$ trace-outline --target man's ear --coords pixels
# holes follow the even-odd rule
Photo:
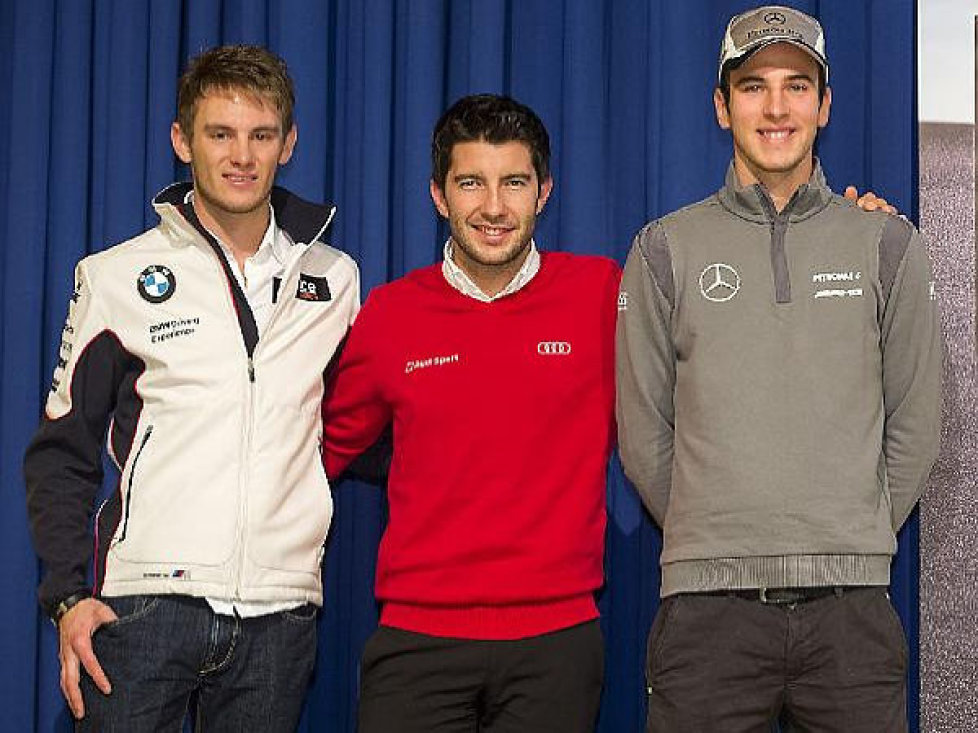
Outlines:
[[[730,129],[729,112],[726,101],[720,88],[716,87],[714,90],[713,99],[716,115],[719,126],[723,129]]]
[[[553,181],[552,176],[548,175],[541,185],[536,208],[536,214],[539,215],[545,207],[553,188]]]
[[[183,132],[178,122],[174,121],[171,126],[171,143],[175,153],[180,160],[186,164],[190,164],[192,159],[190,140]]]
[[[292,127],[285,137],[285,143],[282,151],[277,162],[281,165],[283,165],[289,161],[293,153],[295,145],[297,141],[297,127],[294,123]]]
[[[824,91],[819,110],[818,121],[818,127],[823,128],[828,124],[832,97],[830,88],[826,87]]]
[[[431,179],[429,183],[429,188],[430,194],[436,208],[442,217],[448,219],[449,215],[447,203],[443,191],[436,181]]]

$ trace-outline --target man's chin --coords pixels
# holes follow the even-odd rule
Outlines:
[[[526,251],[526,247],[521,247],[514,250],[491,252],[478,251],[476,256],[470,258],[480,265],[486,267],[504,267],[510,265],[521,257]]]
[[[220,212],[231,215],[247,215],[263,209],[266,204],[267,197],[256,198],[250,197],[246,199],[225,197],[205,197],[210,206]]]

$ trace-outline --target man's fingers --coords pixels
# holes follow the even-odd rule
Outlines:
[[[105,604],[101,604],[97,607],[96,614],[97,628],[107,623],[118,620],[118,617],[111,607]]]
[[[897,214],[898,212],[895,206],[891,205],[886,199],[876,196],[871,193],[867,193],[862,197],[857,202],[860,207],[867,211],[882,210],[890,214]]]
[[[892,208],[885,199],[878,197],[871,193],[866,193],[860,200],[860,206],[865,201],[867,210],[883,209],[886,210]]]
[[[110,607],[96,599],[89,598],[79,602],[60,618],[59,625],[59,638],[61,665],[61,689],[75,718],[83,718],[85,711],[80,685],[80,665],[84,667],[99,690],[104,694],[111,694],[111,685],[94,652],[92,644],[92,636],[99,627],[117,618]]]
[[[84,705],[79,684],[79,664],[78,659],[71,650],[67,649],[62,651],[60,683],[61,690],[72,714],[77,719],[81,719],[84,715]]]
[[[97,688],[106,695],[111,693],[111,685],[96,656],[93,651],[89,638],[88,643],[81,648],[77,650],[81,664],[92,678]]]
[[[844,197],[849,200],[855,202],[858,207],[865,211],[872,211],[881,210],[894,215],[899,215],[897,208],[889,203],[886,199],[875,195],[872,191],[868,191],[860,196],[855,186],[850,185],[845,188]]]

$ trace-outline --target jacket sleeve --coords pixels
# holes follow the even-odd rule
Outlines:
[[[87,588],[87,572],[92,552],[90,524],[95,498],[103,478],[102,455],[107,427],[125,369],[127,358],[116,337],[102,319],[83,260],[75,270],[75,285],[62,335],[59,357],[42,421],[27,449],[23,464],[27,493],[27,508],[34,545],[45,569],[39,591],[40,604],[48,611],[62,599]]]
[[[323,460],[327,476],[332,480],[338,478],[358,456],[374,446],[368,455],[385,464],[373,472],[366,469],[361,458],[356,465],[358,474],[378,478],[385,474],[390,455],[389,440],[378,440],[391,420],[392,412],[382,390],[383,334],[375,324],[383,320],[376,299],[372,294],[367,300],[354,322],[329,381],[323,403]]]
[[[934,283],[926,253],[916,229],[900,218],[889,217],[882,231],[880,247],[880,271],[885,300],[881,323],[881,341],[883,360],[883,389],[885,420],[883,447],[894,531],[899,530],[920,496],[940,447],[942,345]]]
[[[620,452],[625,473],[635,486],[656,522],[661,526],[665,519],[671,484],[674,432],[675,353],[671,333],[671,319],[674,295],[671,261],[664,234],[660,225],[652,223],[637,235],[625,265],[620,293],[616,340],[617,415]]]

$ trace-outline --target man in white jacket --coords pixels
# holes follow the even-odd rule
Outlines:
[[[354,261],[321,241],[335,209],[303,201],[273,185],[278,166],[287,163],[296,143],[293,84],[283,61],[259,46],[213,48],[194,59],[179,83],[178,117],[170,132],[175,153],[192,171],[192,183],[173,184],[153,200],[161,223],[131,240],[80,261],[45,416],[24,459],[34,545],[45,566],[39,600],[59,629],[62,689],[81,730],[151,731],[180,729],[192,694],[197,696],[197,731],[294,731],[316,654],[316,608],[322,604],[320,565],[332,508],[318,448],[323,374],[359,308],[358,275]],[[98,508],[93,537],[88,527],[101,480],[104,443],[121,473],[118,489]]]

